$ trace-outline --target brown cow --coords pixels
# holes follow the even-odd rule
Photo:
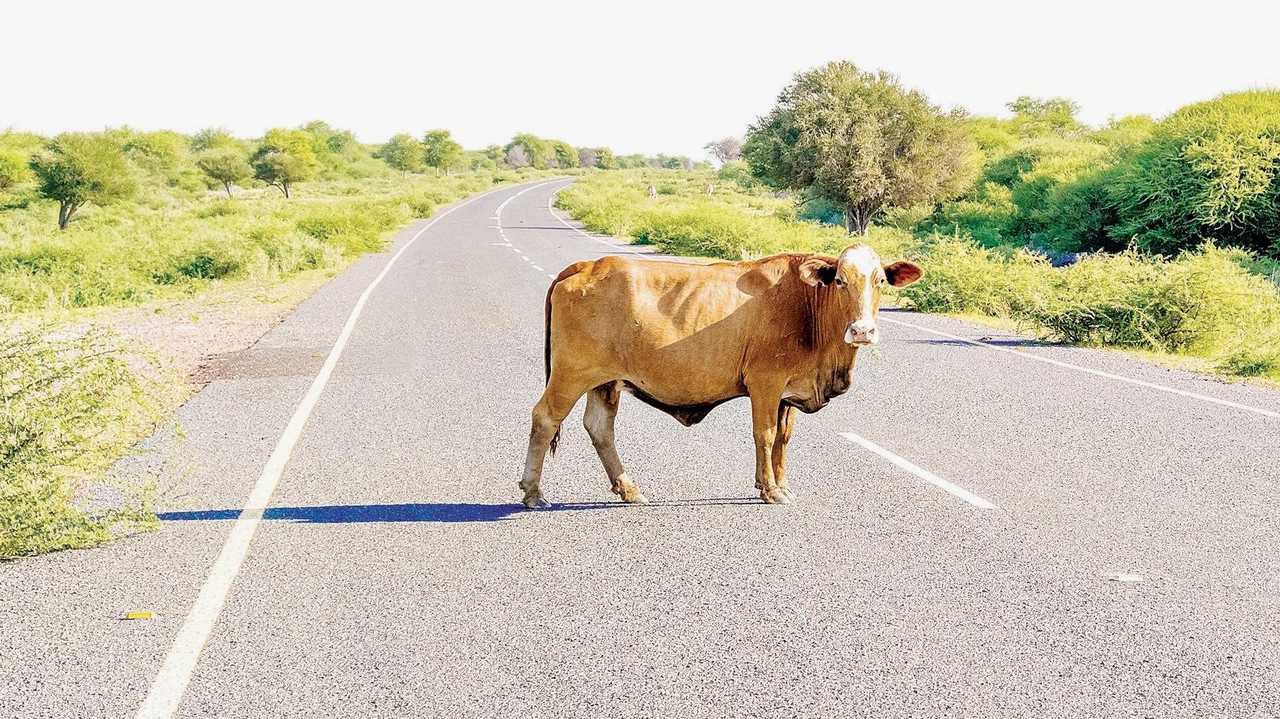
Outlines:
[[[561,423],[584,393],[589,395],[583,421],[611,482],[613,492],[629,503],[647,502],[635,484],[627,478],[614,444],[614,421],[623,389],[688,426],[701,421],[715,406],[737,397],[750,397],[756,453],[755,485],[765,503],[785,503],[791,500],[785,470],[786,447],[792,433],[796,408],[812,414],[849,388],[858,347],[878,343],[877,317],[882,285],[903,286],[915,281],[923,271],[913,263],[900,261],[885,265],[869,246],[848,247],[839,257],[790,253],[751,261],[704,264],[627,259],[615,256],[575,263],[562,271],[548,290],[545,308],[546,389],[533,411],[527,458],[521,483],[526,508],[547,508],[540,484],[545,453],[556,448]]]

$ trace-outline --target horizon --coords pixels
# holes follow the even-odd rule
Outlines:
[[[405,8],[366,4],[359,15],[317,14],[301,4],[257,7],[235,0],[211,15],[199,9],[136,1],[143,17],[85,3],[60,30],[77,52],[38,55],[46,36],[33,33],[15,39],[15,56],[40,56],[47,74],[21,73],[10,82],[0,127],[46,135],[121,126],[188,133],[220,126],[241,137],[260,137],[267,129],[323,120],[375,145],[402,131],[418,137],[429,128],[446,128],[469,150],[506,142],[519,131],[564,140],[578,146],[609,146],[619,155],[664,153],[706,160],[703,144],[728,135],[742,137],[749,123],[768,111],[795,73],[842,58],[868,70],[886,70],[942,108],[961,108],[975,116],[1010,117],[1005,104],[1019,96],[1066,97],[1080,104],[1079,119],[1096,127],[1111,118],[1144,113],[1158,119],[1184,105],[1231,92],[1280,86],[1280,64],[1269,56],[1268,29],[1280,21],[1280,8],[1254,8],[1235,0],[1210,17],[1163,7],[1159,16],[1091,0],[1062,15],[1000,1],[977,8],[815,8],[813,3],[792,4],[791,15],[823,28],[898,27],[925,14],[931,22],[912,24],[909,41],[877,32],[778,34],[774,18],[719,6],[684,7],[667,1],[647,3],[654,11],[622,13],[610,27],[584,3],[563,2],[550,9],[512,8],[495,24],[491,7]],[[14,27],[50,27],[66,10],[27,6],[11,10]],[[85,56],[101,58],[99,81],[72,91],[44,78],[78,76]],[[205,72],[193,76],[182,61],[154,62],[158,58],[191,56]],[[1244,27],[1229,24],[1242,13],[1257,20]],[[430,34],[437,24],[465,31]],[[336,47],[340,52],[321,57],[315,47]],[[288,64],[267,62],[273,50]],[[1052,36],[1028,33],[1053,26]]]

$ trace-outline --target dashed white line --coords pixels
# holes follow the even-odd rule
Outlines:
[[[172,716],[179,707],[202,650],[222,610],[230,590],[242,566],[254,534],[294,448],[343,351],[371,295],[398,260],[433,225],[454,211],[490,194],[494,190],[471,198],[437,215],[413,235],[387,262],[358,298],[320,370],[296,409],[252,489],[251,493],[230,532],[195,602],[183,623],[136,717],[146,719]]]
[[[1082,366],[1014,349],[996,346],[991,344],[881,315],[881,320],[999,352],[1008,353],[1028,359],[1113,380],[1131,384],[1269,417],[1280,419],[1280,412],[1243,404],[1206,395]]]
[[[918,466],[906,459],[863,437],[852,432],[840,432],[841,436],[880,456],[895,465],[913,474],[927,482],[980,509],[994,509],[995,505],[983,498]]]
[[[532,268],[540,272],[544,272],[545,271],[543,268],[536,264],[531,263]]]

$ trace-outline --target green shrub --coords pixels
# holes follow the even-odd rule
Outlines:
[[[140,362],[115,337],[98,329],[77,335],[45,326],[0,335],[0,559],[97,544],[110,539],[114,528],[144,526],[154,522],[147,486],[117,486],[126,500],[104,508],[86,507],[82,494],[88,479],[98,476],[158,420],[171,389],[151,365],[151,378],[132,368]]]
[[[1182,108],[1156,126],[1150,139],[1139,147],[1108,190],[1119,220],[1108,232],[1117,240],[1133,238],[1141,248],[1166,255],[1198,245],[1205,238],[1256,252],[1280,256],[1280,90],[1262,90],[1230,94]]]
[[[14,150],[0,150],[0,191],[6,191],[21,183],[26,182],[31,176],[28,166],[28,158],[21,152]]]
[[[1027,306],[1036,303],[1048,293],[1053,270],[1044,258],[1021,250],[1013,251],[984,248],[959,235],[945,236],[934,236],[920,255],[920,262],[925,268],[925,274],[918,282],[900,290],[900,296],[920,311],[946,313],[976,313],[992,316],[1020,319]]]

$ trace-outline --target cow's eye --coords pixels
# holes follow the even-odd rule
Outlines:
[[[834,282],[837,287],[844,287],[846,283],[841,277],[837,276],[834,281]]]

